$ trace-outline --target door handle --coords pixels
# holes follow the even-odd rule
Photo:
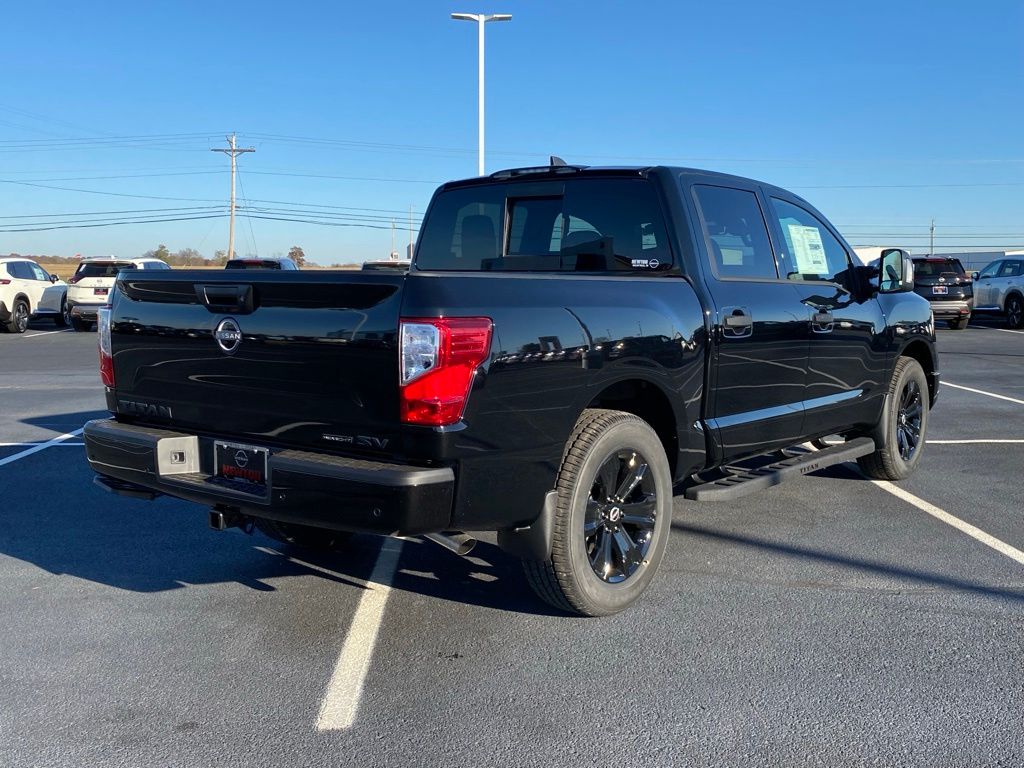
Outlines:
[[[812,330],[817,333],[828,333],[832,331],[834,326],[834,318],[831,312],[819,310],[812,315]]]
[[[725,317],[723,322],[726,327],[738,330],[751,327],[753,323],[752,319],[749,315],[743,314],[733,314]]]

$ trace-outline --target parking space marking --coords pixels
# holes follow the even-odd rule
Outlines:
[[[63,441],[82,434],[84,427],[74,431],[64,434],[42,443],[37,444],[32,447],[8,457],[0,459],[0,467],[53,446],[61,444]]]
[[[953,439],[949,440],[925,440],[928,445],[954,445],[977,444],[1024,444],[1024,439]]]
[[[1022,405],[1024,405],[1024,400],[982,390],[951,383],[947,381],[943,381],[941,386],[948,386],[954,388],[1011,402]]]
[[[1024,566],[1024,552],[1000,540],[971,524],[955,516],[887,481],[879,480],[872,480],[874,485],[949,525]]]
[[[993,330],[1018,334],[1024,334],[1024,331],[1001,328],[995,328],[991,330]]]
[[[61,330],[43,332],[27,333],[22,335],[22,338],[33,338],[33,337],[49,335],[59,333],[67,333],[71,331],[64,329]]]
[[[35,441],[33,442],[0,442],[0,448],[7,447],[28,447],[42,445],[48,441]],[[84,443],[78,442],[73,443],[69,442],[60,442],[48,447],[80,447],[84,446]]]
[[[354,723],[384,612],[391,589],[391,582],[398,564],[402,548],[402,539],[384,538],[369,580],[352,619],[348,634],[337,661],[322,702],[316,724],[317,731],[346,730]]]

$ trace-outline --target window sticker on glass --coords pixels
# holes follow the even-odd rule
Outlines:
[[[829,269],[819,229],[813,226],[805,226],[797,224],[787,224],[795,259],[799,272],[803,274],[829,274]]]
[[[743,250],[739,248],[720,247],[722,257],[721,264],[728,266],[743,266]]]

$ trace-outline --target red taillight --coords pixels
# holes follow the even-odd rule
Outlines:
[[[77,283],[82,278],[76,274],[68,279],[67,283],[72,285]]]
[[[113,388],[115,383],[112,356],[110,306],[100,308],[97,312],[97,330],[99,350],[101,380],[105,386]]]
[[[8,279],[0,279],[0,285],[9,285],[12,281]]]
[[[461,419],[476,370],[489,354],[492,329],[491,319],[482,317],[457,318],[402,318],[400,326],[400,415],[403,423],[434,426],[450,425]]]

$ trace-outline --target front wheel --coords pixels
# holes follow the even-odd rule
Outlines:
[[[316,551],[335,551],[339,548],[351,537],[351,533],[292,523],[288,523],[262,518],[254,518],[255,526],[265,535],[284,544],[298,548]]]
[[[567,445],[556,483],[557,499],[548,560],[523,562],[527,578],[538,596],[555,607],[586,616],[598,616],[618,613],[636,601],[652,580],[663,558],[670,530],[672,507],[672,478],[664,447],[654,430],[640,418],[625,412],[587,409],[579,419]]]
[[[16,299],[13,306],[10,317],[5,326],[9,332],[21,334],[27,330],[30,316],[30,311],[27,302],[23,299]]]
[[[67,327],[71,321],[70,309],[65,299],[61,304],[60,313],[54,317],[54,322],[56,327],[63,328]]]
[[[921,365],[914,358],[900,357],[897,362],[889,388],[890,407],[884,416],[885,422],[881,426],[884,431],[884,445],[872,453],[857,459],[860,469],[871,478],[885,480],[902,480],[913,472],[920,460],[925,444],[929,412],[929,393],[927,379]]]
[[[1019,295],[1011,295],[1006,302],[1006,318],[1007,326],[1012,329],[1019,329],[1024,326],[1024,302]]]

